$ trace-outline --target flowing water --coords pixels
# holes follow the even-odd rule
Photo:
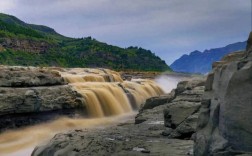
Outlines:
[[[61,118],[51,122],[12,131],[6,132],[0,135],[0,155],[6,155],[13,156],[15,155],[22,156],[21,153],[24,152],[27,156],[35,146],[42,143],[50,138],[57,133],[73,129],[84,128],[94,128],[98,126],[105,126],[113,124],[123,120],[134,114],[134,110],[139,108],[142,103],[144,103],[147,98],[160,95],[164,93],[162,89],[153,80],[138,79],[130,81],[123,81],[118,72],[106,69],[91,69],[85,68],[63,69],[58,69],[56,68],[51,71],[56,73],[63,77],[65,81],[69,83],[70,86],[82,96],[85,102],[85,107],[88,118],[77,119]]]
[[[45,143],[56,134],[59,133],[74,129],[89,129],[114,125],[130,118],[135,115],[135,111],[130,113],[128,113],[116,116],[100,118],[77,119],[72,119],[63,117],[51,122],[28,127],[22,129],[10,131],[4,133],[0,135],[0,156],[29,156],[32,152],[34,148],[38,145]]]

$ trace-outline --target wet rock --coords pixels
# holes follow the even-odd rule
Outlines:
[[[67,85],[63,78],[56,72],[48,68],[25,67],[7,66],[0,66],[0,102],[1,100],[0,109],[0,131],[10,128],[15,128],[25,126],[42,122],[54,119],[61,115],[72,117],[77,116],[81,113],[83,114],[85,111],[85,104],[84,100],[78,93],[73,90],[71,86]]]
[[[55,110],[72,108],[81,107],[82,104],[81,101],[76,100],[77,98],[76,92],[73,91],[70,86],[64,85],[60,86],[45,87],[25,88],[12,88],[0,87],[0,93],[1,91],[0,99],[1,103],[0,108],[0,115],[19,113],[40,112],[51,111]]]
[[[84,101],[82,98],[78,97],[77,93],[72,90],[70,86],[66,85],[60,86],[43,87],[25,88],[16,88],[0,87],[0,99],[1,103],[0,108],[0,124],[1,129],[12,128],[18,127],[35,123],[52,119],[56,117],[60,114],[70,116],[77,112],[75,111],[82,110],[84,113]]]
[[[65,133],[58,134],[49,142],[45,145],[37,147],[33,152],[32,156],[51,156],[63,152],[62,155],[67,155],[74,154],[75,156],[90,155],[98,155],[96,156],[109,155],[115,156],[119,155],[122,156],[135,155],[139,156],[150,155],[158,155],[165,156],[168,152],[170,156],[183,155],[187,155],[188,151],[192,148],[192,140],[182,140],[162,138],[158,135],[151,135],[150,131],[146,131],[146,124],[140,126],[133,123],[131,124],[125,124],[121,126],[90,130],[80,132],[72,131]],[[122,139],[103,139],[106,138],[117,138],[116,135],[120,134]],[[68,134],[72,134],[72,138],[68,137]],[[82,139],[82,136],[85,136],[85,139]]]

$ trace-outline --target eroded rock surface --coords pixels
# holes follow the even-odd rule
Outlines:
[[[184,134],[190,134],[189,139],[196,128],[196,122],[198,115],[197,110],[199,110],[202,92],[204,91],[204,79],[196,79],[198,80],[185,81],[178,84],[178,88],[174,90],[169,94],[159,97],[151,98],[146,101],[147,106],[143,105],[135,119],[119,125],[111,127],[92,130],[77,130],[59,134],[54,137],[50,142],[45,145],[40,146],[35,149],[32,156],[48,156],[58,154],[69,156],[74,155],[78,156],[85,155],[141,155],[164,156],[168,155],[172,156],[183,155],[192,155],[193,141],[188,139],[184,141]],[[176,113],[172,114],[172,118],[177,122],[177,127],[166,127],[164,123],[168,122],[163,113],[164,109],[169,110],[173,109]],[[181,137],[173,137],[171,136],[177,132]],[[179,116],[180,112],[184,112],[183,115]],[[163,133],[169,133],[168,136]]]
[[[0,69],[0,102],[1,100],[0,109],[0,131],[10,128],[14,128],[32,124],[53,119],[60,115],[73,116],[79,108],[84,111],[84,107],[85,107],[83,98],[68,85],[67,86],[65,82],[62,77],[48,69],[43,69],[31,67],[30,68],[24,67],[10,67],[2,66]]]
[[[41,53],[46,53],[49,49],[51,46],[50,44],[44,41],[38,41],[30,39],[31,40],[26,39],[22,39],[8,38],[3,38],[2,40],[1,46],[5,48],[11,48],[15,50],[24,51],[34,53],[40,54]]]
[[[201,80],[197,80],[180,82],[178,85],[176,98],[170,102],[164,110],[164,122],[165,126],[169,129],[163,132],[163,135],[167,136],[170,138],[186,139],[190,139],[195,132],[196,130],[197,121],[198,117],[198,112],[201,105],[202,96],[204,92],[204,85],[203,87],[205,80],[203,79]]]
[[[66,84],[61,76],[48,69],[43,69],[32,67],[21,67],[1,66],[0,69],[0,87],[28,87],[45,86],[62,85]]]
[[[229,156],[243,154],[252,155],[252,120],[250,119],[252,112],[252,108],[251,104],[252,98],[252,51],[251,47],[252,37],[251,33],[248,42],[247,50],[241,58],[241,54],[236,55],[238,58],[233,57],[232,60],[226,62],[221,65],[215,67],[212,72],[208,76],[206,84],[206,91],[203,98],[195,140],[194,151],[195,156],[212,155],[224,156],[228,155]]]
[[[161,136],[160,133],[163,128],[163,124],[148,123],[150,124],[139,124],[135,125],[133,120],[120,125],[113,127],[96,129],[92,130],[77,130],[66,133],[57,134],[48,144],[39,147],[34,150],[32,156],[51,156],[57,154],[67,156],[73,155],[77,156],[90,155],[101,155],[126,156],[130,155],[135,156],[149,155],[154,156],[162,156],[171,155],[169,156],[187,155],[192,148],[193,142],[190,140],[186,140],[168,139]]]

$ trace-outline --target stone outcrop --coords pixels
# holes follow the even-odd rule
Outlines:
[[[120,73],[122,78],[125,80],[129,80],[129,82],[132,78],[137,79],[141,79],[144,78],[142,79],[150,78],[148,79],[153,79],[159,75],[160,75],[160,72],[139,72],[141,71],[137,72],[131,71],[132,72],[127,71],[129,72],[125,71],[121,71]]]
[[[198,114],[199,109],[201,105],[201,98],[204,91],[205,78],[195,78],[197,79],[192,79],[185,81],[179,82],[176,89],[172,90],[172,92],[166,95],[161,96],[148,99],[144,105],[141,108],[135,119],[135,124],[161,123],[165,126],[161,128],[161,132],[163,136],[167,136],[168,138],[185,139],[190,139],[193,134],[195,133],[197,124]],[[162,116],[163,112],[165,114]]]
[[[71,116],[75,114],[80,108],[84,113],[84,101],[78,93],[72,89],[70,85],[66,85],[62,77],[52,71],[48,69],[33,68],[17,67],[10,67],[2,66],[0,69],[0,102],[1,100],[0,109],[0,131],[5,129],[19,127],[53,119],[59,115],[64,115]]]
[[[32,156],[43,156],[64,155],[68,156],[72,155],[79,156],[87,155],[104,156],[143,156],[149,155],[154,156],[164,156],[168,155],[170,156],[187,155],[189,150],[192,148],[193,142],[189,140],[168,139],[160,137],[160,131],[159,125],[155,124],[144,124],[136,125],[129,121],[120,125],[100,129],[98,128],[90,130],[91,129],[79,129],[55,135],[46,145],[42,145],[34,149]]]
[[[215,67],[212,72],[208,76],[206,84],[206,90],[203,97],[196,134],[195,139],[194,152],[195,156],[205,156],[209,155],[222,156],[229,156],[241,154],[245,154],[252,155],[252,120],[250,119],[252,112],[252,108],[251,104],[252,100],[252,52],[251,46],[252,40],[252,35],[251,33],[248,42],[247,51],[244,53],[234,54],[232,59]]]
[[[164,123],[165,127],[167,127],[165,131],[162,134],[169,137],[169,138],[186,139],[190,139],[193,134],[195,133],[196,129],[199,108],[201,107],[201,101],[202,95],[204,92],[204,84],[205,80],[203,79],[201,80],[183,81],[179,83],[177,89],[175,90],[176,94],[176,98],[173,99],[167,106],[164,110]]]
[[[58,74],[48,69],[42,69],[31,67],[19,67],[4,66],[0,67],[0,87],[28,87],[43,86],[47,86],[62,85],[66,84],[63,78]]]
[[[159,97],[154,97],[146,100],[145,104],[141,107],[138,114],[136,115],[135,120],[135,124],[139,124],[144,122],[148,120],[159,121],[160,121],[160,117],[163,121],[162,116],[163,109],[167,106],[165,105],[175,97],[174,92],[166,95],[163,95]]]
[[[39,54],[44,53],[48,51],[50,47],[50,44],[46,42],[40,41],[31,40],[23,39],[7,38],[3,38],[2,40],[1,38],[0,48],[1,46],[0,50],[1,52],[4,48],[8,48],[19,51],[24,51],[28,52],[35,53]]]
[[[233,61],[236,61],[243,58],[244,56],[244,51],[236,51],[238,52],[234,52],[224,56],[220,61],[217,61],[212,64],[212,68],[215,69],[213,68],[218,68],[222,67],[222,66],[227,64]]]

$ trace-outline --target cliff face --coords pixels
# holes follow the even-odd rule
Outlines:
[[[252,122],[251,118],[252,110],[252,55],[252,33],[250,35],[246,52],[233,54],[232,59],[227,59],[228,57],[224,58],[221,64],[216,65],[212,72],[208,76],[206,84],[205,95],[204,93],[199,119],[195,141],[194,149],[194,153],[196,156],[209,155],[234,155],[252,152]]]
[[[78,112],[81,107],[84,111],[84,100],[70,87],[72,86],[67,85],[63,78],[58,75],[47,69],[31,68],[16,67],[12,67],[0,66],[0,99],[1,103],[0,108],[0,132],[6,129],[19,127],[33,124],[38,123],[44,121],[50,120],[61,115],[73,116],[77,110]]]
[[[2,51],[6,48],[12,49],[16,51],[24,51],[37,54],[42,54],[49,51],[50,46],[47,42],[31,40],[27,39],[23,39],[7,38],[3,38],[1,43],[0,44],[0,51]]]

